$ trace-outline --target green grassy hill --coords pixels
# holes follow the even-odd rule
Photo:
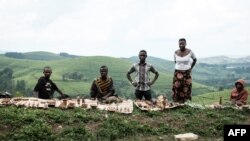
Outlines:
[[[134,107],[134,112],[130,115],[126,115],[115,113],[108,113],[104,111],[94,110],[86,110],[78,108],[68,110],[64,110],[53,108],[47,110],[26,108],[19,108],[12,106],[7,107],[0,107],[0,136],[1,140],[80,140],[115,140],[119,141],[130,140],[161,140],[170,141],[174,140],[173,135],[188,132],[192,132],[198,135],[200,141],[223,141],[223,128],[225,124],[250,124],[249,111],[241,110],[236,110],[231,108],[225,109],[198,109],[189,107],[167,110],[159,112],[142,112]],[[13,69],[14,73],[14,81],[21,80],[26,80],[28,88],[33,89],[39,77],[43,75],[42,70],[44,66],[51,66],[53,70],[51,79],[67,94],[74,96],[78,95],[88,97],[90,86],[94,78],[99,77],[99,67],[106,64],[109,68],[109,75],[113,77],[116,90],[122,97],[129,98],[133,98],[133,87],[127,82],[126,73],[133,62],[137,62],[137,59],[131,60],[126,59],[100,56],[69,58],[65,58],[50,60],[18,59],[11,58],[0,55],[0,70],[7,67]],[[170,97],[171,93],[172,77],[171,62],[157,61],[157,58],[149,59],[160,72],[160,77],[152,87],[154,96],[163,94]],[[211,104],[219,101],[221,95],[225,104],[229,98],[230,90],[214,92],[216,89],[193,81],[193,102],[201,104]],[[84,76],[82,80],[72,80],[62,81],[62,74],[76,72],[80,73]],[[201,76],[208,78],[215,73],[220,73],[220,71],[210,72],[214,69],[209,70],[202,68],[205,73],[206,70],[209,75],[205,74]],[[199,65],[194,69],[198,71]],[[250,98],[247,103],[250,104]],[[46,56],[46,53],[42,55]]]
[[[110,71],[109,75],[113,77],[118,81],[125,81],[124,77],[120,77],[125,75],[125,73],[129,67],[130,63],[123,60],[114,58],[106,57],[90,57],[72,58],[49,61],[30,60],[26,59],[16,59],[5,57],[1,57],[0,65],[6,67],[12,68],[14,72],[14,80],[26,80],[28,87],[33,88],[39,77],[43,75],[42,70],[44,66],[51,66],[53,70],[52,76],[51,78],[65,93],[78,95],[79,94],[88,94],[89,89],[92,81],[99,75],[99,67],[102,65],[107,65]],[[84,75],[84,81],[76,81],[72,80],[66,81],[62,81],[62,75],[69,72],[78,72]]]
[[[215,102],[219,103],[220,97],[222,97],[222,103],[225,104],[230,103],[229,99],[230,99],[231,90],[223,90],[225,91],[220,91],[216,92],[208,93],[196,96],[195,95],[192,99],[192,102],[202,104],[208,105],[210,104],[214,104]],[[248,104],[250,104],[250,98],[248,98]],[[247,87],[247,88],[250,93],[250,87]]]
[[[53,60],[64,59],[67,57],[63,57],[57,54],[51,53],[49,52],[39,51],[37,52],[31,52],[23,53],[23,55],[25,59],[38,60]]]
[[[78,95],[83,96],[88,96],[90,87],[92,82],[99,74],[99,70],[100,66],[105,65],[109,66],[109,75],[114,78],[114,83],[117,92],[120,96],[125,98],[134,97],[134,90],[132,86],[128,83],[126,76],[127,70],[132,66],[133,62],[137,62],[138,60],[133,61],[122,58],[117,58],[100,56],[69,58],[51,60],[17,59],[7,57],[3,56],[0,56],[0,65],[4,68],[8,67],[14,70],[14,80],[25,80],[28,88],[33,89],[39,77],[43,75],[42,70],[44,66],[51,66],[53,70],[51,79],[62,89],[64,93],[74,96]],[[155,60],[156,68],[159,68],[160,73],[160,77],[152,87],[153,92],[153,96],[161,94],[167,95],[169,98],[171,94],[172,74],[170,71],[164,71],[164,62]],[[194,82],[193,89],[195,95],[204,93],[214,91],[212,87],[208,87],[204,85]],[[71,73],[76,72],[83,75],[83,80],[74,80],[62,81],[62,75],[66,73]],[[39,54],[38,52],[33,53],[35,54],[29,53],[30,56],[35,56]],[[46,56],[46,52],[41,52],[40,56]],[[52,56],[49,52],[47,56]]]
[[[159,140],[170,141],[174,141],[174,135],[179,134],[187,133],[191,132],[199,136],[199,141],[223,141],[223,129],[225,124],[249,124],[250,120],[249,118],[250,112],[246,110],[236,110],[231,108],[223,109],[199,109],[187,107],[161,111],[143,112],[135,108],[132,114],[128,115],[97,110],[86,110],[78,108],[65,110],[55,108],[51,108],[46,110],[42,109],[22,108],[11,106],[7,107],[0,107],[0,136],[1,140],[6,140],[10,141],[14,140],[55,141],[82,140],[95,141],[108,141],[112,140],[121,141],[155,141]]]

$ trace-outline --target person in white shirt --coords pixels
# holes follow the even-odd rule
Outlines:
[[[181,38],[180,40],[179,38],[179,49],[175,51],[174,55],[175,69],[173,80],[172,93],[172,97],[174,102],[184,103],[185,102],[188,100],[191,100],[192,94],[192,79],[191,72],[196,63],[197,60],[194,53],[190,49],[186,48],[186,40],[185,38]]]

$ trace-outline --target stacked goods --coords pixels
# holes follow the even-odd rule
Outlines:
[[[114,112],[125,113],[132,113],[133,111],[133,102],[130,100],[125,100],[119,103],[109,103],[111,104],[100,103],[96,100],[84,99],[76,98],[78,99],[61,99],[63,100],[55,99],[42,99],[30,97],[17,97],[13,98],[4,98],[0,99],[0,106],[4,106],[13,105],[18,107],[37,108],[41,108],[46,109],[52,107],[54,107],[64,109],[72,109],[77,107],[85,109],[97,109],[110,111]]]
[[[101,110],[104,110],[112,112],[116,112],[120,113],[129,114],[133,112],[133,101],[131,100],[123,100],[122,102],[118,103],[113,103],[109,104],[99,103],[98,104],[97,108]]]
[[[175,107],[180,107],[184,106],[184,104],[169,102],[165,96],[160,95],[160,97],[159,95],[155,101],[140,100],[136,100],[134,103],[136,106],[137,107],[142,110],[147,111],[158,111],[166,109],[177,108]]]

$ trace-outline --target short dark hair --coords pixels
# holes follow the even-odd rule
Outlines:
[[[52,73],[52,70],[50,66],[45,66],[43,70],[43,72],[47,71],[51,71]]]
[[[138,53],[144,52],[147,56],[147,51],[145,50],[139,50],[141,51]]]
[[[104,65],[99,68],[101,69],[99,70],[104,69],[108,70],[108,67]]]
[[[186,39],[185,38],[181,38],[180,37],[179,42],[181,41],[185,41],[186,43]]]

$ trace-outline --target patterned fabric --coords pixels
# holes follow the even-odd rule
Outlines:
[[[157,72],[153,66],[151,64],[145,63],[144,64],[136,63],[137,64],[133,64],[133,65],[129,70],[130,74],[131,73],[135,72],[135,82],[139,83],[138,84],[138,86],[134,89],[142,91],[146,91],[150,90],[150,86],[146,83],[150,82],[150,71],[154,73],[156,73]]]
[[[172,94],[173,100],[174,102],[178,102],[183,103],[187,100],[191,100],[192,90],[192,82],[191,71],[189,70],[184,71],[182,70],[175,70],[173,81],[173,85],[172,89],[173,95]]]
[[[57,86],[53,81],[48,78],[44,77],[40,77],[40,78],[37,83],[34,89],[35,92],[38,92],[38,98],[45,99],[49,99],[53,98],[54,91],[58,91],[58,87]]]
[[[100,79],[102,78],[96,78],[93,82],[90,90],[90,94],[92,98],[101,98],[107,94],[111,92],[112,94],[113,92],[112,96],[113,95],[115,91],[113,86],[113,82],[112,78],[109,77],[105,80]]]

